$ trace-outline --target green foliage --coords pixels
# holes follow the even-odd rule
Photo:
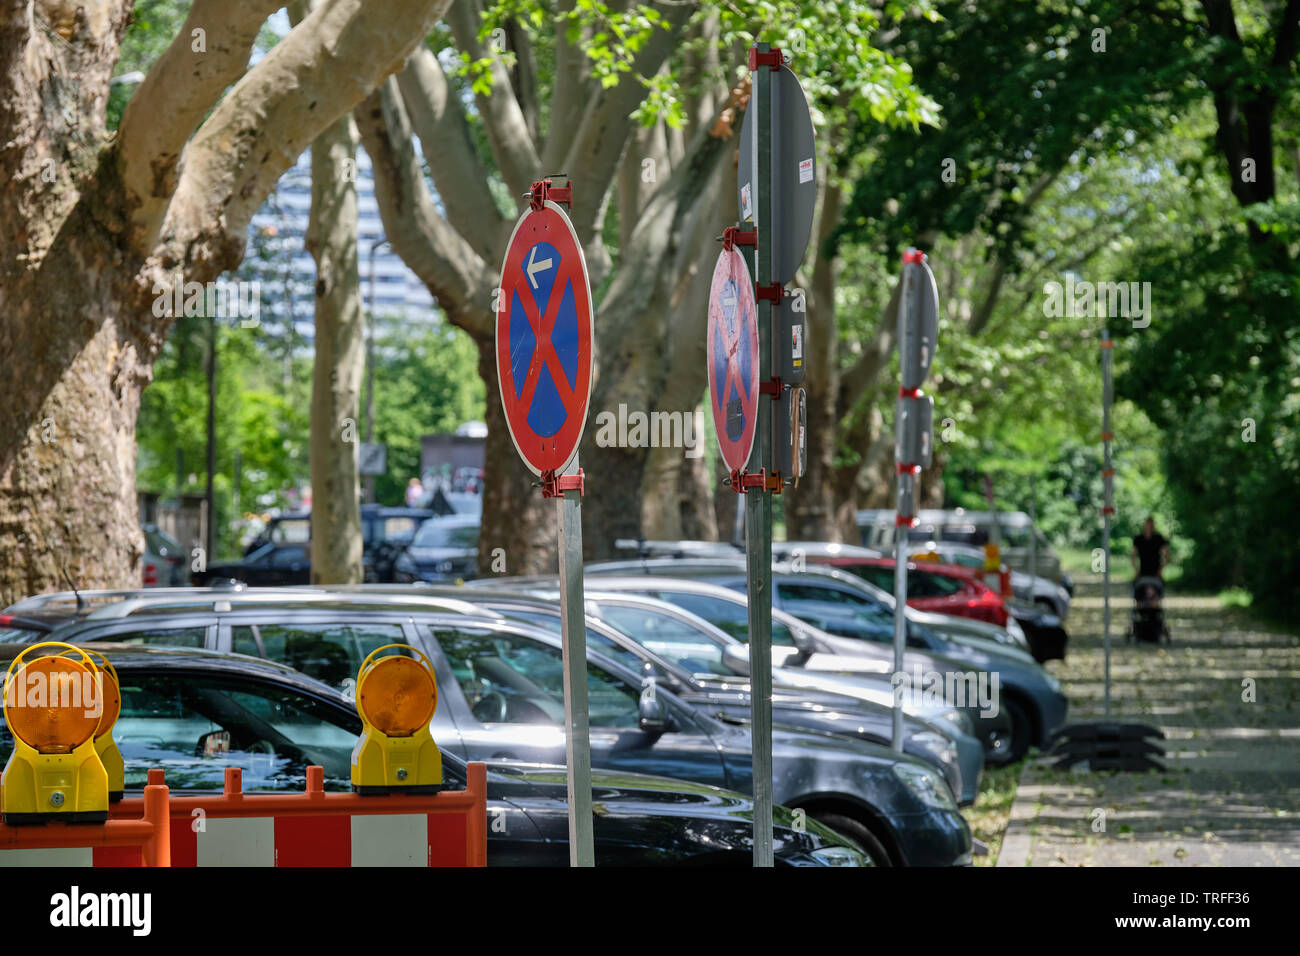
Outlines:
[[[387,443],[387,473],[376,478],[376,501],[400,506],[408,480],[420,475],[421,437],[426,434],[451,432],[466,421],[482,420],[485,414],[485,385],[477,373],[478,353],[468,334],[449,325],[434,328],[381,321],[377,342],[375,413],[376,441]]]

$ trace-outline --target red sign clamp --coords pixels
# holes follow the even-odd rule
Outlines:
[[[550,178],[532,182],[528,196],[531,210],[537,211],[543,208],[545,202],[550,201],[572,208],[572,185],[561,187],[554,186]]]
[[[739,226],[724,227],[722,238],[724,250],[730,251],[736,246],[744,245],[757,246],[757,230],[742,230]]]
[[[761,469],[756,473],[751,473],[747,471],[733,470],[728,480],[731,489],[740,494],[746,494],[749,490],[770,491],[777,494],[782,493],[784,486],[784,479],[780,473],[768,474],[765,469]]]
[[[579,468],[576,475],[557,476],[554,471],[546,471],[541,476],[541,485],[544,498],[556,498],[563,497],[565,491],[574,490],[578,492],[579,497],[583,497],[585,492],[583,468]]]
[[[766,66],[773,71],[779,71],[783,62],[782,51],[778,48],[774,47],[765,53],[758,51],[756,47],[751,47],[748,56],[748,67],[751,72],[755,71],[761,66]]]

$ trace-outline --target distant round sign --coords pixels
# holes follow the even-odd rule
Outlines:
[[[526,212],[514,228],[503,263],[495,322],[498,383],[509,431],[519,455],[534,474],[562,471],[574,457],[585,426],[593,377],[593,344],[592,301],[584,254],[568,216],[559,205],[547,200],[541,209]]]
[[[709,300],[707,340],[709,388],[714,425],[723,459],[730,470],[740,470],[745,467],[751,452],[756,432],[759,380],[759,351],[757,317],[753,286],[747,264],[739,252],[725,249],[720,253],[715,267]]]

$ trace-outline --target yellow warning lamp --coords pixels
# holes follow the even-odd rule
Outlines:
[[[75,823],[95,823],[107,820],[109,779],[94,739],[105,713],[104,677],[87,653],[63,642],[43,642],[26,647],[11,663],[5,677],[3,710],[5,721],[14,739],[14,749],[0,779],[0,818],[8,825],[56,821]],[[56,656],[29,656],[41,648],[60,650]],[[70,651],[81,659],[63,655]]]
[[[933,551],[922,551],[911,555],[909,560],[916,561],[921,561],[937,563],[942,560],[940,555]]]
[[[361,663],[356,684],[357,711],[363,722],[363,732],[352,752],[351,779],[354,791],[359,793],[430,792],[441,789],[443,781],[441,755],[431,736],[429,725],[436,709],[438,697],[436,680],[429,659],[417,649],[405,644],[390,644],[376,649]],[[379,658],[386,651],[395,653]]]
[[[124,760],[113,736],[113,730],[121,710],[121,698],[120,681],[111,663],[97,651],[87,649],[83,652],[90,656],[98,668],[101,678],[103,706],[99,722],[94,734],[94,744],[107,773],[110,802],[117,802],[124,797]]]

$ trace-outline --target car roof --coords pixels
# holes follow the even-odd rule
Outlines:
[[[93,650],[108,659],[115,669],[125,672],[135,669],[152,668],[180,670],[185,669],[199,669],[237,673],[291,683],[303,689],[318,693],[324,691],[331,695],[338,693],[335,689],[288,666],[274,661],[232,652],[221,652],[196,648],[133,644],[110,641],[93,643]],[[0,666],[8,666],[19,653],[35,646],[30,644],[0,643]]]
[[[945,576],[969,579],[976,577],[972,568],[959,565],[914,558],[909,558],[907,564],[909,571],[938,573]],[[837,557],[831,567],[856,566],[864,565],[893,568],[896,562],[895,558],[884,556],[871,557],[863,556],[847,556],[842,558]]]
[[[61,592],[25,599],[6,612],[21,617],[39,617],[62,626],[74,621],[90,623],[123,619],[128,617],[203,612],[229,614],[269,608],[423,611],[458,614],[480,613],[472,603],[451,597],[375,591],[353,594],[344,588],[333,589],[304,586],[259,588],[243,587],[163,588],[122,591],[81,592],[84,607],[78,612],[72,592]]]

